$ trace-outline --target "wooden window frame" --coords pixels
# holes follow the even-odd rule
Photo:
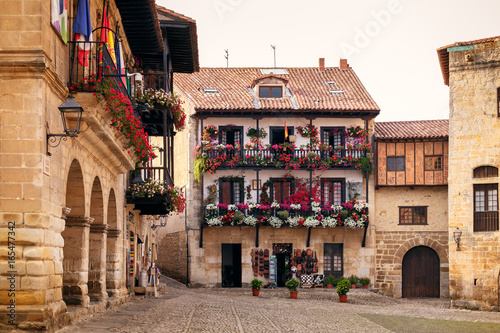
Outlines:
[[[281,197],[279,201],[274,198],[274,188],[276,183],[282,184],[286,182],[290,182],[290,192],[289,196],[293,194],[294,186],[294,179],[292,178],[271,178],[272,183],[270,187],[269,188],[270,193],[269,195],[270,199],[272,202],[276,201],[279,203],[283,203],[284,201]],[[283,191],[280,192],[283,194]]]
[[[425,155],[424,158],[424,170],[427,171],[439,171],[443,170],[444,158],[444,156],[442,155]],[[440,164],[440,168],[432,168],[430,169],[426,167],[426,159],[428,158],[432,158],[434,159],[439,158],[441,159]],[[435,161],[434,160],[432,164],[435,165]]]
[[[234,186],[235,182],[240,184],[240,190],[239,197],[240,203],[244,203],[244,194],[245,190],[244,185],[244,179],[242,178],[220,178],[219,181],[219,202],[224,204],[223,199],[223,183],[225,182],[229,182],[230,184],[231,190],[230,188],[231,196],[231,202],[227,204],[239,204],[234,202],[235,197],[234,194]]]
[[[282,86],[264,85],[263,86],[259,86],[259,92],[258,90],[259,98],[283,98],[283,88]],[[280,96],[278,97],[273,97],[272,94],[272,89],[274,88],[279,88],[280,90]],[[264,96],[266,97],[261,96],[261,91],[263,90],[268,90],[269,92],[269,96]]]
[[[428,206],[399,206],[399,225],[428,225]],[[411,213],[412,215],[411,217],[412,223],[402,223],[402,209],[411,209]],[[425,223],[415,223],[415,209],[424,209],[424,213]]]
[[[324,197],[324,183],[329,182],[330,184],[340,182],[341,184],[341,205],[344,201],[345,203],[346,193],[346,183],[345,178],[321,178],[321,202],[322,206],[323,206],[325,202]]]
[[[393,155],[395,156],[386,156],[386,165],[387,171],[394,172],[405,172],[406,170],[406,163],[405,156]],[[397,160],[398,158],[402,158],[403,160],[403,169],[397,169]],[[395,163],[394,164],[395,168],[393,169],[389,169],[389,158],[393,158],[395,159]]]
[[[498,168],[491,166],[480,166],[482,167],[478,167],[473,170],[473,178],[483,178],[498,177]]]
[[[474,224],[474,232],[491,231],[499,231],[499,213],[498,190],[498,183],[493,183],[491,184],[473,184],[473,202]],[[487,191],[492,189],[496,190],[496,210],[489,210],[489,204],[488,195]],[[483,191],[484,197],[484,211],[476,211],[476,194]]]
[[[335,264],[334,260],[331,256],[330,258],[331,270],[327,271],[332,275],[336,277],[342,277],[344,274],[344,253],[343,244],[341,243],[324,243],[323,256],[323,263],[324,267],[328,267],[326,264],[326,247],[328,247],[332,249],[336,248],[340,257],[341,262],[340,263],[340,271],[336,271],[334,270]],[[325,273],[327,270],[325,269],[324,269]]]
[[[270,126],[269,129],[269,143],[273,144],[272,143],[274,138],[273,134],[273,130],[278,130],[282,129],[284,132],[285,126]],[[286,142],[290,142],[289,139],[290,135],[295,135],[294,132],[294,126],[287,126],[288,130],[288,138],[284,141]]]
[[[240,132],[240,146],[243,147],[244,147],[244,127],[242,126],[231,126],[231,132],[238,131]],[[222,136],[223,129],[224,129],[228,126],[220,126],[218,127],[219,135],[219,142],[222,143],[223,143]],[[225,131],[223,132],[229,132],[227,131],[223,130]]]
[[[323,141],[324,135],[325,132],[329,132],[334,130],[337,129],[337,131],[341,133],[341,146],[345,146],[345,127],[321,127],[320,130],[320,141],[324,144],[326,143]],[[329,145],[335,147],[330,141],[328,144]]]

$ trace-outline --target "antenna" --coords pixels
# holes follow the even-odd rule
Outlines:
[[[276,45],[271,45],[272,50],[273,48],[274,56],[274,68],[276,68]]]
[[[225,49],[225,56],[224,56],[226,60],[227,68],[229,67],[229,54],[228,49]]]

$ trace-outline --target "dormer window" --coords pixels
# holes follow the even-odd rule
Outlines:
[[[283,92],[282,86],[259,86],[259,97],[262,98],[281,98],[283,94],[282,95],[282,90]]]

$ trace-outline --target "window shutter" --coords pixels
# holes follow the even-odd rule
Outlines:
[[[222,203],[227,204],[231,204],[231,198],[232,194],[231,189],[231,182],[227,181],[223,181],[222,184]]]
[[[241,144],[241,131],[239,130],[235,130],[234,133],[234,139],[235,145],[237,144]]]
[[[226,131],[222,130],[220,130],[221,136],[221,144],[222,144],[226,145],[227,143],[227,135]]]

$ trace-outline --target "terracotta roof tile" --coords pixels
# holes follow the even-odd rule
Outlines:
[[[413,139],[436,138],[444,138],[448,137],[449,129],[449,121],[446,119],[442,120],[433,120],[411,121],[383,122],[375,122],[375,135],[377,139]]]
[[[289,80],[287,87],[295,100],[299,110],[304,111],[312,110],[347,111],[362,111],[375,115],[379,114],[379,108],[362,84],[359,79],[351,68],[342,69],[335,67],[326,68],[323,72],[311,67],[312,68],[286,68],[288,75],[272,75]],[[176,74],[174,80],[176,90],[190,98],[197,110],[256,110],[253,102],[254,98],[249,89],[254,81],[263,76],[259,68],[202,68],[199,72],[191,74]],[[259,110],[293,110],[294,106],[291,100],[287,95],[282,98],[258,98]],[[216,88],[219,93],[204,93],[203,88]],[[340,89],[344,93],[336,94],[330,94],[329,89]],[[325,81],[333,81],[336,83],[326,85]]]

